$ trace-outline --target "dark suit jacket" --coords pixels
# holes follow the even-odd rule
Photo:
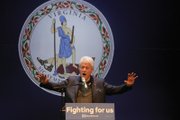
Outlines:
[[[98,79],[92,76],[91,76],[90,80],[92,83],[92,99],[93,103],[104,103],[105,101],[105,96],[108,95],[118,94],[123,93],[132,88],[127,86],[128,85],[123,84],[119,86],[114,86],[107,83],[102,79]],[[42,84],[41,82],[40,86],[48,89],[55,90],[61,92],[61,91],[65,91],[65,102],[68,103],[76,103],[79,87],[82,83],[81,78],[80,76],[71,76],[66,80],[59,83],[54,83]]]

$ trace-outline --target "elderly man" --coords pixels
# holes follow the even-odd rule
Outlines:
[[[59,83],[52,83],[50,82],[46,79],[41,79],[41,83],[40,86],[46,88],[59,91],[65,91],[65,102],[70,103],[104,103],[105,101],[105,95],[110,95],[123,93],[131,89],[134,84],[135,81],[138,76],[133,72],[128,74],[127,80],[124,81],[124,84],[118,86],[114,86],[107,83],[102,79],[95,78],[92,74],[92,73],[94,69],[94,61],[91,57],[87,56],[85,56],[80,59],[79,67],[80,75],[81,76],[71,76],[67,79]]]

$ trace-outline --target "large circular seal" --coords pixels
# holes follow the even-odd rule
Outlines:
[[[40,79],[39,75],[46,75],[51,82],[60,82],[66,78],[71,75],[79,75],[78,65],[79,59],[83,56],[90,56],[94,58],[95,64],[94,71],[93,73],[95,77],[105,78],[110,68],[113,59],[114,49],[114,41],[112,32],[110,27],[107,21],[101,12],[95,7],[87,2],[80,0],[53,0],[45,3],[41,5],[32,12],[28,17],[25,22],[23,26],[20,34],[18,48],[19,52],[19,56],[23,67],[26,73],[29,77],[35,84],[39,86]],[[56,95],[60,95],[57,91],[53,91],[42,88],[46,91]]]

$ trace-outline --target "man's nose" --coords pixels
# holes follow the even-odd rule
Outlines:
[[[82,71],[86,71],[86,68],[83,68]]]

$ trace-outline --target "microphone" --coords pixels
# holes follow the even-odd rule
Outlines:
[[[88,86],[87,85],[84,77],[82,77],[82,81],[84,84],[84,86],[87,90]]]

